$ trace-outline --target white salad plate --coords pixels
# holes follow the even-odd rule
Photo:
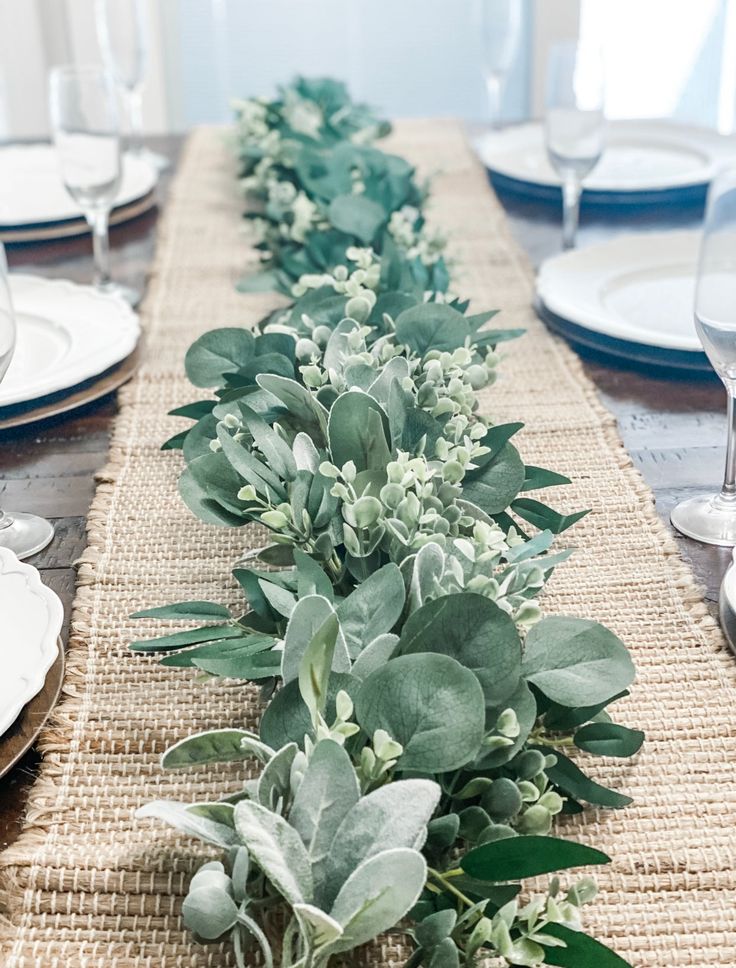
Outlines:
[[[591,346],[639,360],[705,370],[709,368],[694,323],[693,310],[696,266],[700,234],[691,230],[618,236],[614,239],[553,257],[542,265],[536,282],[540,314],[565,335]]]
[[[0,639],[0,736],[12,725],[23,708],[43,687],[47,674],[60,654],[58,640],[63,620],[63,606],[57,595],[41,582],[39,572],[31,566],[20,562],[10,550],[0,547],[0,615],[2,619]]]
[[[720,135],[712,130],[661,120],[613,121],[607,123],[605,149],[599,164],[584,181],[585,193],[601,200],[625,202],[630,194],[632,202],[644,195],[702,189],[708,185],[714,174],[724,162],[736,156],[736,139]],[[542,123],[528,123],[482,134],[476,140],[476,150],[491,173],[516,183],[516,188],[544,194],[559,192],[560,179],[548,162],[544,140],[544,129]]]
[[[35,276],[11,273],[9,278],[17,322],[16,348],[5,378],[0,384],[0,408],[40,398],[59,391],[68,389],[103,373],[133,352],[140,335],[138,316],[122,298],[64,280],[53,280]]]
[[[47,224],[79,218],[84,214],[65,189],[61,176],[55,148],[48,144],[29,144],[0,147],[0,228]],[[157,176],[153,166],[131,154],[126,154],[123,159],[123,175],[120,190],[115,202],[115,207],[129,204],[146,196],[156,186]]]

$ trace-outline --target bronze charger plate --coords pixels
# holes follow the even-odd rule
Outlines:
[[[49,670],[42,688],[23,708],[16,720],[0,738],[0,777],[4,776],[25,754],[33,745],[59,698],[64,677],[65,661],[64,646],[60,636],[58,642],[59,649],[57,658]]]
[[[89,234],[91,230],[85,219],[80,217],[53,222],[22,226],[0,225],[0,242],[7,244],[16,244],[68,238]],[[111,210],[109,223],[112,227],[135,218],[153,208],[157,202],[154,188],[150,192],[138,199]]]
[[[117,389],[129,380],[134,374],[142,360],[144,347],[144,338],[142,335],[134,351],[122,361],[99,375],[73,387],[29,402],[0,408],[0,431],[8,430],[60,415],[100,399]]]

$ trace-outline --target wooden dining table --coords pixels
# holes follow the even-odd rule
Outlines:
[[[632,367],[586,352],[583,358],[585,369],[597,388],[604,405],[615,415],[627,450],[655,496],[657,511],[666,522],[673,504],[696,493],[718,489],[722,477],[725,443],[725,392],[715,376],[678,375]],[[50,546],[28,561],[40,569],[44,581],[60,595],[65,607],[64,639],[68,638],[69,620],[75,589],[75,563],[86,545],[85,521],[95,490],[94,475],[106,462],[111,426],[117,410],[115,393],[66,415],[0,433],[0,507],[37,513],[53,521],[57,533]],[[150,147],[168,156],[172,166],[160,175],[156,208],[111,230],[113,272],[119,280],[142,289],[153,257],[157,226],[184,139],[178,136],[147,139]],[[702,202],[615,210],[583,206],[578,244],[582,246],[625,232],[696,228],[702,220]],[[85,282],[92,277],[91,237],[84,237],[7,246],[10,269]],[[514,234],[535,265],[560,250],[560,206],[506,191],[499,194]],[[20,830],[25,802],[38,769],[39,754],[33,749],[0,782],[0,850],[15,840]],[[675,534],[682,554],[702,584],[709,609],[716,615],[719,584],[730,559],[730,549],[711,548]]]

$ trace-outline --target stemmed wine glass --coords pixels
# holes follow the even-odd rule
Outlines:
[[[26,558],[44,548],[53,538],[54,528],[48,521],[35,515],[19,512],[7,513],[0,508],[0,547],[9,548],[21,559]],[[16,322],[10,293],[4,248],[0,243],[0,382],[5,376],[14,353],[16,333]]]
[[[117,97],[113,77],[100,67],[60,66],[50,72],[49,90],[51,122],[62,178],[68,192],[82,210],[92,230],[95,268],[95,284],[100,290],[121,296],[133,305],[138,301],[139,293],[112,281],[109,266],[109,214],[119,190],[121,179],[121,161]]]
[[[547,75],[545,127],[545,139],[548,158],[562,181],[563,217],[563,249],[574,248],[578,225],[580,200],[583,180],[597,164],[603,152],[605,130],[604,109],[604,84],[601,51],[582,47],[573,41],[553,45],[550,50]]]
[[[724,480],[720,493],[701,495],[682,501],[671,511],[671,523],[682,533],[704,543],[725,546],[736,546],[736,225],[736,163],[722,169],[712,183],[709,192],[697,274],[694,311],[696,329],[710,362],[723,383],[727,393],[727,419],[728,431]]]
[[[521,32],[522,18],[521,0],[482,0],[482,20],[481,25],[482,47],[482,68],[488,96],[491,126],[495,128],[500,126],[502,97],[505,81],[517,51]]]
[[[131,146],[134,153],[158,170],[163,170],[169,166],[168,158],[144,147],[143,139],[142,94],[147,67],[149,47],[147,0],[95,0],[95,13],[97,35],[105,65],[125,94],[129,115]]]

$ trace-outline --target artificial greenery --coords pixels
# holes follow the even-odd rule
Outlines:
[[[405,919],[416,947],[408,965],[450,968],[496,954],[512,965],[624,965],[619,957],[581,931],[580,909],[596,892],[587,877],[562,892],[555,877],[545,895],[520,904],[521,879],[609,861],[601,851],[550,835],[556,818],[585,807],[624,807],[630,799],[588,777],[574,751],[603,756],[632,756],[644,734],[613,723],[606,709],[626,694],[635,674],[627,649],[614,634],[591,620],[543,615],[536,597],[569,550],[553,550],[553,541],[585,512],[562,513],[526,493],[569,481],[548,469],[526,465],[512,441],[522,424],[495,425],[479,413],[478,393],[495,379],[496,347],[519,331],[484,328],[494,313],[468,314],[468,303],[451,294],[441,246],[426,228],[421,210],[427,193],[408,164],[371,144],[388,128],[332,81],[300,79],[274,99],[240,103],[235,144],[267,265],[248,287],[270,286],[292,295],[293,303],[268,315],[254,331],[234,328],[207,332],[186,353],[189,380],[214,395],[174,412],[195,422],[164,445],[183,451],[182,498],[203,521],[233,527],[256,521],[270,529],[274,543],[238,562],[232,573],[244,593],[244,606],[235,614],[217,602],[184,602],[137,614],[200,625],[132,644],[135,650],[162,655],[162,664],[260,684],[265,706],[257,735],[238,726],[185,738],[163,756],[164,769],[237,760],[255,761],[261,773],[233,795],[189,805],[158,802],[141,809],[225,851],[224,863],[208,863],[194,876],[183,910],[184,921],[203,942],[231,935],[238,964],[257,946],[267,965],[323,968]]]

